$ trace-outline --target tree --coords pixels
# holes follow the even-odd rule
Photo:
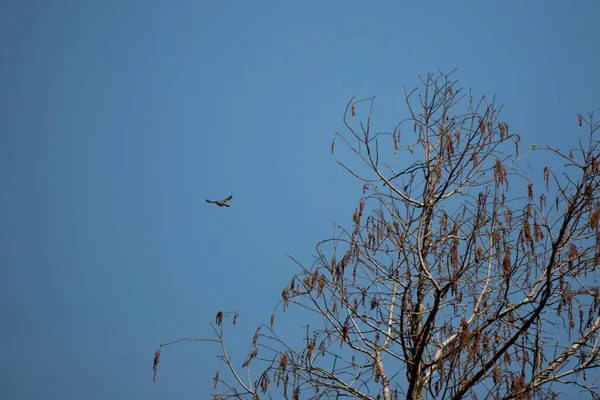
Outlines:
[[[277,335],[275,312],[269,324],[259,326],[240,373],[227,354],[223,334],[225,313],[219,312],[213,328],[217,338],[180,340],[210,340],[220,344],[227,377],[215,375],[215,386],[223,391],[214,398],[328,398],[349,397],[367,399],[451,399],[474,398],[531,399],[555,397],[562,384],[572,384],[598,399],[597,372],[600,343],[600,292],[597,284],[600,260],[600,151],[593,114],[578,117],[578,125],[589,127],[589,136],[567,154],[549,146],[521,151],[519,138],[499,117],[499,109],[484,97],[479,101],[458,86],[451,73],[421,77],[422,88],[404,92],[409,114],[391,133],[373,133],[371,119],[375,99],[351,100],[343,116],[347,132],[335,135],[334,142],[343,143],[360,165],[340,164],[361,182],[364,195],[353,215],[351,229],[339,228],[332,238],[319,243],[313,266],[299,265],[300,271],[285,287],[277,311],[303,310],[320,318],[320,323],[307,326],[301,346]],[[559,172],[546,166],[529,168],[530,156],[541,153],[565,164]],[[361,111],[366,121],[356,121]]]

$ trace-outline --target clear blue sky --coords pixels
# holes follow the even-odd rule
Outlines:
[[[244,357],[256,325],[266,322],[286,282],[297,269],[284,255],[288,252],[309,265],[316,242],[331,235],[333,222],[348,226],[360,196],[360,185],[337,166],[329,148],[334,131],[342,131],[342,113],[351,96],[377,96],[374,124],[384,131],[408,115],[402,101],[402,85],[416,86],[418,74],[457,69],[456,77],[477,94],[497,95],[511,130],[521,134],[523,146],[549,142],[566,148],[582,131],[576,128],[576,114],[600,109],[599,1],[437,1],[100,1],[24,1],[6,2],[0,15],[0,176],[2,187],[0,215],[1,399],[178,399],[207,398],[217,365],[217,348],[206,344],[185,344],[164,349],[156,385],[152,383],[152,358],[158,344],[184,336],[208,336],[217,310],[237,310],[241,315],[237,328],[229,333],[233,356]],[[205,203],[204,198],[221,198],[233,193],[232,208],[222,209]]]

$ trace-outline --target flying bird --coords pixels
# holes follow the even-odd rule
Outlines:
[[[228,205],[227,203],[231,200],[233,196],[231,195],[225,199],[216,201],[208,200],[209,199],[204,200],[208,203],[211,203],[216,204],[220,207],[230,207],[229,203]]]

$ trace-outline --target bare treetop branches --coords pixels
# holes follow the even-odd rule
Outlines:
[[[574,124],[587,127],[587,138],[568,154],[552,148],[522,149],[520,136],[510,130],[494,101],[476,100],[447,74],[422,77],[422,88],[404,92],[409,116],[390,132],[373,132],[371,121],[374,99],[350,100],[344,117],[347,133],[335,135],[336,146],[345,145],[357,162],[339,162],[362,183],[364,194],[352,218],[352,225],[319,244],[315,263],[294,276],[282,292],[281,310],[292,312],[298,306],[322,318],[322,326],[307,326],[301,348],[277,335],[275,316],[255,337],[249,354],[255,374],[246,381],[235,374],[220,397],[336,398],[342,396],[369,399],[551,398],[564,382],[598,396],[597,375],[600,334],[600,292],[598,286],[598,266],[600,262],[600,182],[598,126],[591,115],[578,117]],[[524,162],[533,151],[542,151],[565,164],[561,171],[553,171],[558,163],[538,166],[524,173]]]

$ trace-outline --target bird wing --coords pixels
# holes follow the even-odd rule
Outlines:
[[[233,196],[231,194],[229,197],[221,201],[224,203],[225,203],[231,200]]]
[[[216,201],[212,201],[212,200],[205,199],[206,202],[209,203],[218,203]]]

